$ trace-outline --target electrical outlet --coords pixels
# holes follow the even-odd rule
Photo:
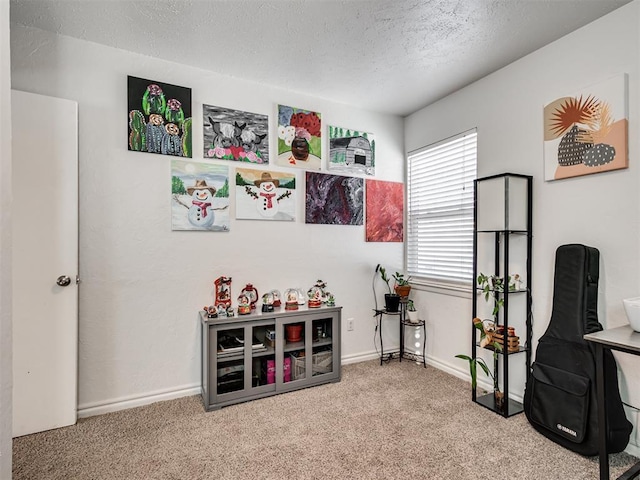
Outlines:
[[[347,331],[353,331],[354,329],[354,318],[348,318],[347,321]]]

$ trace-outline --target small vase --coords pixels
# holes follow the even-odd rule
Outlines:
[[[285,337],[287,342],[298,342],[302,340],[302,332],[303,324],[291,324],[285,326]]]

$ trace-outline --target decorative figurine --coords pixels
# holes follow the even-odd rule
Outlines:
[[[232,307],[228,307],[227,310],[227,317],[234,317],[234,309]]]
[[[308,304],[309,308],[318,308],[322,306],[323,298],[323,294],[322,290],[319,286],[315,285],[308,290]]]
[[[215,306],[204,306],[203,309],[208,318],[218,318],[217,309]]]
[[[223,305],[227,308],[231,306],[231,277],[222,276],[214,281],[215,287],[215,295],[214,306]]]
[[[290,288],[285,291],[285,310],[298,310],[299,300],[300,296],[299,294],[299,290],[295,288]]]
[[[335,300],[334,295],[328,292],[327,291],[326,306],[329,307],[334,307],[335,305]]]
[[[256,303],[258,299],[258,292],[255,288],[251,283],[248,283],[244,288],[241,293],[245,295],[246,295],[249,300],[250,304],[250,309],[254,311],[256,307]]]
[[[238,315],[243,315],[252,313],[251,312],[251,305],[249,297],[246,294],[242,293],[238,298]]]
[[[298,305],[305,305],[306,301],[307,301],[307,297],[304,290],[301,288],[297,288],[298,296]]]
[[[274,312],[274,307],[273,305],[274,299],[273,295],[270,291],[262,296],[262,312]]]
[[[518,273],[514,273],[509,276],[509,291],[517,291],[521,290],[522,286],[522,281],[519,274]]]
[[[275,289],[270,292],[273,296],[273,307],[277,307],[276,308],[281,306],[281,294],[279,290]]]
[[[324,303],[327,294],[326,289],[326,284],[323,280],[319,279],[315,283],[314,287],[320,288],[322,300]],[[308,290],[311,291],[311,289]]]
[[[224,304],[219,304],[217,307],[218,318],[219,317],[226,317],[227,315],[227,309]]]

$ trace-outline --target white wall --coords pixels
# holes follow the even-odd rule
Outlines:
[[[11,30],[13,88],[77,101],[79,105],[80,219],[80,244],[79,407],[83,415],[135,404],[138,398],[159,395],[155,398],[196,393],[200,379],[200,359],[198,309],[212,302],[213,281],[222,274],[233,278],[232,292],[234,299],[246,283],[253,283],[260,293],[275,288],[283,290],[291,286],[310,287],[319,278],[325,280],[343,310],[343,319],[355,318],[355,331],[347,332],[343,321],[343,358],[347,361],[375,356],[371,281],[376,263],[402,266],[403,244],[365,243],[364,226],[305,225],[302,186],[298,192],[298,217],[296,222],[235,221],[231,197],[231,232],[172,232],[170,218],[170,157],[127,151],[127,74],[193,88],[194,159],[202,159],[202,104],[218,105],[270,115],[270,156],[274,158],[276,105],[280,103],[317,111],[323,114],[323,122],[372,132],[376,135],[376,179],[403,181],[403,121],[399,117],[377,114],[300,93],[231,78],[224,75],[14,25]],[[298,172],[298,185],[303,186],[303,171]]]
[[[510,171],[534,176],[533,257],[534,346],[547,327],[551,312],[555,249],[565,243],[581,243],[599,248],[601,255],[599,302],[599,318],[604,327],[614,327],[627,323],[621,300],[640,294],[640,232],[638,116],[640,3],[636,1],[559,40],[410,116],[405,120],[405,148],[410,151],[474,127],[478,128],[478,177]],[[628,73],[629,137],[629,169],[546,183],[543,174],[543,107],[550,101],[620,74]],[[455,354],[470,351],[471,299],[456,298],[425,292],[416,292],[416,302],[425,309],[429,324],[429,351],[433,362],[461,375],[469,375],[466,364],[454,358]],[[640,408],[639,359],[617,355],[622,371],[621,390],[625,401]],[[524,367],[517,385],[524,386]]]
[[[9,4],[9,0],[0,0],[0,478],[7,479],[11,478],[12,452],[11,434],[12,430],[12,347],[11,308],[12,304],[11,289],[11,216],[11,101],[10,89]]]

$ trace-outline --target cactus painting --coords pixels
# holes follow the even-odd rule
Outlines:
[[[128,76],[128,121],[129,133],[128,150],[191,158],[192,152],[191,89],[136,77]]]
[[[554,180],[625,168],[628,168],[628,116],[626,96],[627,75],[620,75],[609,80],[588,88],[574,95],[558,98],[544,107],[544,160],[545,180]]]

